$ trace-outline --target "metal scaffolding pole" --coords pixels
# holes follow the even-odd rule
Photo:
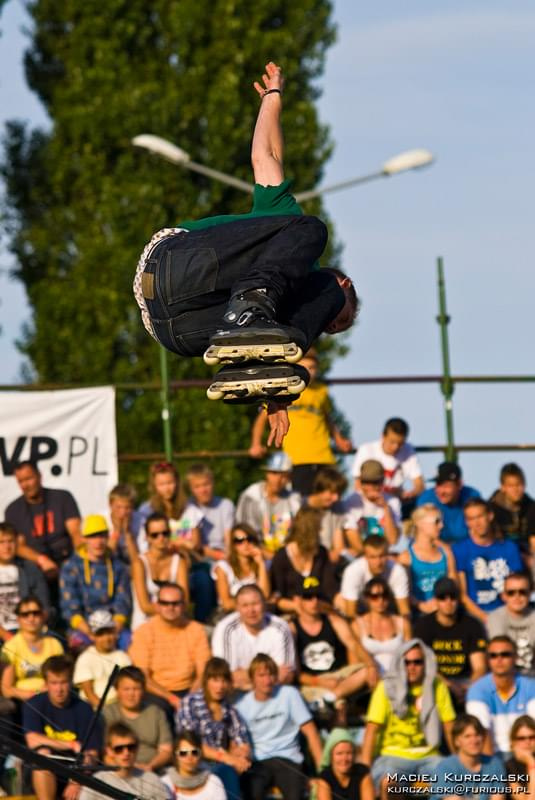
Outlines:
[[[436,319],[440,327],[441,339],[442,366],[443,372],[441,384],[441,391],[444,398],[444,406],[447,444],[446,459],[450,461],[457,461],[457,456],[454,441],[453,412],[453,405],[452,401],[454,389],[454,383],[451,376],[450,367],[448,327],[450,320],[446,305],[446,294],[443,263],[443,258],[437,258],[439,314]]]

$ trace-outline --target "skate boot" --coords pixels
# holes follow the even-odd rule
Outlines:
[[[216,332],[210,339],[210,346],[204,354],[204,361],[209,365],[216,365],[220,363],[237,363],[253,360],[298,362],[302,357],[304,351],[298,340],[303,338],[298,330],[279,324],[275,319],[275,305],[264,289],[253,289],[232,297],[224,317],[227,327]]]
[[[299,365],[280,362],[271,364],[259,361],[250,361],[242,366],[231,364],[222,367],[214,377],[214,381],[207,390],[207,397],[212,400],[221,400],[233,403],[249,403],[267,400],[286,401],[291,402],[305,389],[309,382],[310,377],[308,371]]]

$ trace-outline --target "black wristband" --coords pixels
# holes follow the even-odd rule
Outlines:
[[[281,89],[273,88],[271,89],[265,90],[263,96],[261,97],[264,97],[269,94],[273,93],[277,93],[280,95],[282,95],[282,93]]]

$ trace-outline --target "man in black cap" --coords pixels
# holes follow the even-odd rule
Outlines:
[[[468,535],[468,529],[465,522],[463,509],[465,504],[469,499],[480,496],[479,491],[472,487],[464,485],[462,479],[462,470],[456,462],[444,462],[439,465],[435,479],[435,488],[426,489],[418,498],[416,503],[417,507],[427,503],[435,505],[442,512],[443,526],[441,533],[441,540],[450,543],[465,539]]]
[[[460,591],[457,583],[452,578],[444,577],[435,582],[434,595],[437,601],[437,610],[418,619],[414,626],[414,635],[419,638],[432,649],[436,657],[438,670],[442,678],[448,686],[456,707],[462,710],[468,686],[486,673],[486,659],[485,654],[487,639],[485,630],[481,622],[465,612],[464,608],[459,602]]]

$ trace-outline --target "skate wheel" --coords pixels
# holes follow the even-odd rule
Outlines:
[[[290,384],[288,387],[288,392],[293,395],[301,394],[306,387],[306,383],[301,379],[298,384]]]
[[[218,356],[211,354],[207,351],[203,356],[204,363],[205,363],[210,366],[216,366],[220,363],[220,359]]]
[[[301,360],[303,356],[303,352],[300,347],[296,347],[295,352],[293,349],[288,351],[285,356],[285,360],[289,363],[296,363]]]
[[[223,398],[224,397],[224,393],[222,390],[218,389],[214,389],[210,386],[207,390],[206,394],[209,400],[219,400]]]

